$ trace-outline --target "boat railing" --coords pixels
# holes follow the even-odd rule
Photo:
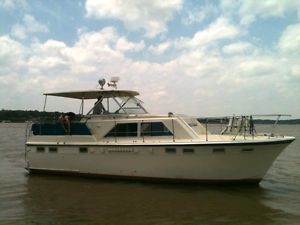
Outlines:
[[[253,138],[257,136],[267,136],[270,138],[276,136],[275,131],[279,121],[281,117],[286,116],[290,116],[292,115],[280,114],[274,114],[270,115],[245,115],[221,117],[214,117],[198,118],[198,121],[203,124],[206,130],[206,142],[209,139],[208,130],[213,134],[230,135],[232,136],[232,140],[234,140],[239,136],[243,136],[245,140],[248,137]],[[257,125],[268,124],[272,126],[266,131],[261,132],[256,129]],[[271,117],[277,117],[274,119],[263,119],[265,118],[269,118]]]

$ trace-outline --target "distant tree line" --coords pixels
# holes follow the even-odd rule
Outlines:
[[[33,121],[37,120],[41,118],[56,119],[63,113],[59,112],[41,112],[37,110],[6,110],[2,109],[0,112],[0,122],[18,122]]]
[[[220,122],[224,124],[228,124],[229,120],[230,119],[223,118],[222,121],[219,119],[212,119],[198,118],[198,121],[202,123],[216,124],[220,124]],[[274,124],[276,120],[266,119],[254,119],[254,124]],[[300,119],[292,119],[288,120],[280,120],[279,119],[278,124],[300,124]]]
[[[300,119],[292,119],[288,120],[280,120],[279,119],[278,124],[300,124]],[[254,120],[254,123],[261,124],[274,124],[275,120],[265,119],[260,119],[258,120]]]
[[[18,122],[33,121],[41,119],[53,120],[57,120],[58,118],[62,113],[63,112],[47,112],[35,110],[8,110],[2,109],[0,112],[0,122],[4,121],[7,122]],[[292,119],[290,120],[281,120],[277,123],[279,124],[300,124],[300,119]],[[255,119],[254,122],[256,124],[274,124],[275,120],[263,119]],[[210,119],[209,118],[208,123],[220,123],[220,119]],[[199,118],[198,120],[203,123],[205,123],[206,119]],[[222,123],[228,123],[228,120],[224,119],[223,119]]]

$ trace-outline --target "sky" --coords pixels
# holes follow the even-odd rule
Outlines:
[[[55,0],[51,1],[29,0],[0,0],[0,109],[42,110],[44,101],[43,93],[48,92],[95,89],[101,77],[109,81],[112,76],[120,77],[118,89],[132,89],[140,92],[140,96],[149,112],[156,113],[174,112],[196,116],[222,116],[246,114],[290,114],[300,119],[300,0],[196,0],[71,0]],[[52,97],[48,102],[47,111],[75,111],[79,109],[80,101],[68,101]]]

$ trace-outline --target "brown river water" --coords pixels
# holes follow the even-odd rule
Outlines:
[[[117,224],[124,225],[146,225],[150,224],[169,225],[173,224],[194,225],[234,224],[247,225],[253,224],[260,225],[275,224],[300,225],[300,125],[280,125],[277,130],[278,133],[295,136],[297,138],[277,159],[262,181],[257,186],[217,185],[187,185],[104,180],[40,175],[29,176],[24,168],[24,153],[25,131],[26,124],[0,123],[0,225],[38,224],[55,225],[81,224],[88,225],[100,224],[107,225]]]

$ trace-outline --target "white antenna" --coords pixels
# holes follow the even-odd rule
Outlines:
[[[111,77],[111,79],[109,83],[108,82],[108,86],[111,86],[115,88],[116,90],[117,88],[117,82],[121,79],[118,77]]]

